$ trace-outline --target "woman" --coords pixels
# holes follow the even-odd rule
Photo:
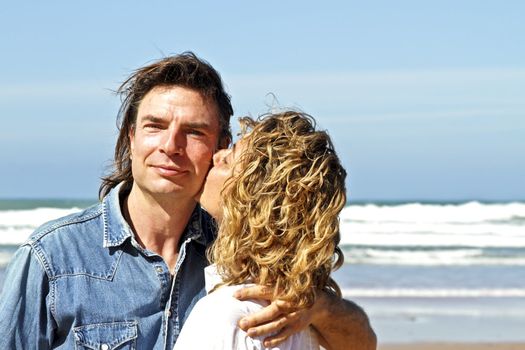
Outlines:
[[[342,167],[327,132],[315,130],[313,118],[305,114],[290,111],[285,113],[267,115],[256,121],[246,118],[240,119],[243,137],[232,149],[219,151],[213,158],[214,166],[210,171],[199,199],[200,204],[218,221],[218,237],[208,253],[210,261],[215,264],[206,269],[206,288],[209,294],[198,302],[186,322],[174,349],[265,349],[262,338],[251,338],[236,325],[239,319],[265,306],[259,301],[239,301],[233,297],[234,291],[248,284],[267,285],[273,287],[274,295],[301,308],[311,307],[315,300],[316,290],[326,290],[341,296],[340,289],[330,277],[331,271],[342,264],[343,257],[338,245],[340,239],[338,215],[345,204],[345,171]],[[319,349],[318,341],[312,328],[289,337],[278,349]]]

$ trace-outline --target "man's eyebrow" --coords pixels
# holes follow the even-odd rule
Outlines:
[[[209,123],[203,122],[187,122],[189,123],[184,123],[184,126],[195,129],[212,129],[212,127]]]
[[[142,120],[140,121],[147,121],[155,123],[161,123],[165,121],[164,119],[150,115],[147,115],[141,118]]]

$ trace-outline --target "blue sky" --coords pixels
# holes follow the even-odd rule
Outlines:
[[[111,160],[116,133],[115,119],[120,100],[111,93],[132,70],[164,55],[191,50],[214,65],[221,73],[232,98],[236,116],[261,114],[278,102],[281,106],[299,108],[313,115],[321,126],[329,131],[348,171],[350,197],[356,200],[462,200],[466,199],[499,200],[525,199],[525,2],[521,1],[330,1],[326,2],[290,1],[245,2],[117,1],[5,3],[0,11],[1,52],[0,61],[0,198],[96,198],[100,175]]]

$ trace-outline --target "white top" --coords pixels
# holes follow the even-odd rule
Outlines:
[[[292,350],[296,349],[307,350],[316,350],[320,349],[317,338],[312,330],[308,329],[291,336],[284,342],[273,348],[265,348],[262,342],[268,336],[251,338],[241,329],[236,325],[239,319],[262,309],[267,303],[258,300],[240,301],[233,296],[234,292],[248,284],[232,286],[223,286],[198,301],[186,321],[175,345],[174,350],[202,349],[211,349],[215,350],[224,349],[232,350],[236,349],[265,350]],[[220,277],[216,272],[215,266],[211,265],[205,268],[206,289],[208,293],[215,285],[221,281]]]

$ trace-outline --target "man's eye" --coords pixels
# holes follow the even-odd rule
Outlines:
[[[144,127],[144,128],[149,129],[160,129],[163,127],[159,124],[146,124]]]
[[[187,132],[190,134],[199,136],[203,136],[205,134],[201,131],[196,129],[191,129]]]

